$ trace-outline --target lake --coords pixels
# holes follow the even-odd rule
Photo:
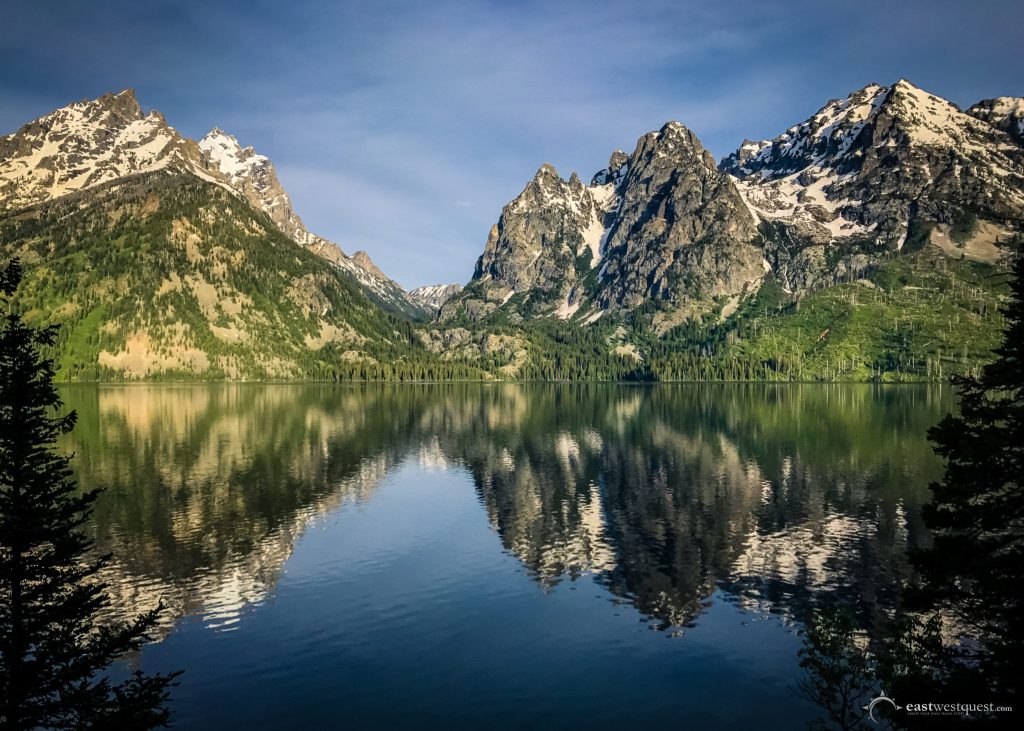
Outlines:
[[[866,627],[880,626],[911,572],[907,549],[929,540],[918,513],[941,467],[924,434],[954,403],[952,392],[938,387],[846,385],[357,385],[66,386],[61,395],[80,414],[77,429],[65,442],[83,488],[105,487],[90,527],[101,550],[114,554],[106,574],[115,594],[115,613],[127,615],[165,603],[160,639],[125,664],[151,670],[185,670],[173,697],[176,727],[183,729],[505,729],[694,728],[795,729],[817,714],[795,691],[801,621],[811,607],[837,600],[853,603]]]

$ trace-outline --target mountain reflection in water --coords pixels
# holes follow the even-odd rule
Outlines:
[[[75,451],[74,465],[83,488],[104,487],[92,525],[100,549],[114,554],[108,573],[121,607],[131,614],[164,600],[168,628],[179,617],[197,616],[212,629],[231,630],[244,608],[259,605],[273,591],[296,540],[311,523],[349,501],[371,501],[378,481],[408,460],[428,469],[469,471],[493,529],[542,588],[589,573],[615,598],[632,603],[657,628],[674,632],[692,623],[716,588],[742,606],[792,617],[834,594],[857,602],[869,623],[895,602],[899,583],[910,575],[907,548],[927,539],[918,511],[940,466],[923,435],[954,404],[948,389],[827,385],[459,385],[413,386],[242,385],[74,387],[63,390],[67,405],[79,411],[79,426],[62,446]]]

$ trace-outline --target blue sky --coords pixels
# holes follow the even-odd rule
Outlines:
[[[134,86],[145,109],[157,108],[184,134],[195,137],[218,125],[270,157],[308,228],[338,242],[349,252],[364,248],[384,270],[405,286],[467,280],[501,207],[518,193],[542,162],[552,162],[565,178],[575,169],[585,179],[604,165],[613,148],[631,150],[639,136],[673,118],[692,128],[717,158],[734,149],[743,139],[771,137],[816,111],[823,103],[875,81],[886,84],[902,77],[964,106],[991,95],[1024,95],[1020,56],[1024,6],[1019,0],[864,0],[860,2],[739,0],[652,2],[387,2],[71,2],[7,0],[0,29],[0,135],[73,100]]]

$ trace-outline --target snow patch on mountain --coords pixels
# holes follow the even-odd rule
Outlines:
[[[554,315],[561,320],[566,320],[572,317],[579,309],[581,305],[581,301],[578,299],[575,301],[570,303],[569,299],[568,299],[555,310]]]
[[[999,97],[997,98],[984,100],[973,105],[969,108],[967,113],[992,125],[1006,132],[1019,144],[1024,144],[1024,98],[1018,97]]]
[[[828,168],[814,167],[785,177],[765,182],[737,179],[735,183],[743,201],[757,221],[782,219],[825,229],[832,238],[842,238],[871,232],[875,228],[874,224],[867,226],[843,217],[843,209],[856,206],[857,202],[846,198],[840,199],[830,198],[830,190],[848,176],[841,176]]]
[[[224,181],[210,175],[189,155],[187,142],[155,110],[144,115],[132,91],[127,90],[94,100],[77,102],[43,116],[0,140],[0,209],[10,210],[42,202],[105,184],[131,175],[151,172],[170,167],[186,170],[206,180],[224,185]]]
[[[409,291],[410,297],[426,309],[436,312],[447,302],[460,292],[462,288],[460,284],[455,283],[451,284],[444,284],[428,285],[415,288]]]
[[[214,167],[233,181],[253,174],[254,169],[265,165],[270,162],[267,157],[257,154],[251,146],[244,148],[240,145],[235,137],[224,132],[218,128],[213,128],[198,144],[200,149]]]

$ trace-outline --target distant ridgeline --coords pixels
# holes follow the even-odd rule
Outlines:
[[[19,256],[27,273],[17,298],[31,321],[62,326],[57,355],[63,380],[133,379],[542,380],[937,380],[979,368],[999,340],[1008,261],[1024,234],[1024,98],[985,99],[965,111],[902,80],[890,86],[869,85],[768,141],[748,142],[717,164],[692,132],[675,121],[641,137],[632,153],[617,151],[587,186],[574,173],[567,182],[545,163],[494,225],[468,285],[433,285],[406,292],[359,252],[351,256],[304,227],[268,160],[217,128],[199,142],[182,137],[155,111],[144,113],[131,91],[70,104],[0,139],[0,243],[4,257]]]

